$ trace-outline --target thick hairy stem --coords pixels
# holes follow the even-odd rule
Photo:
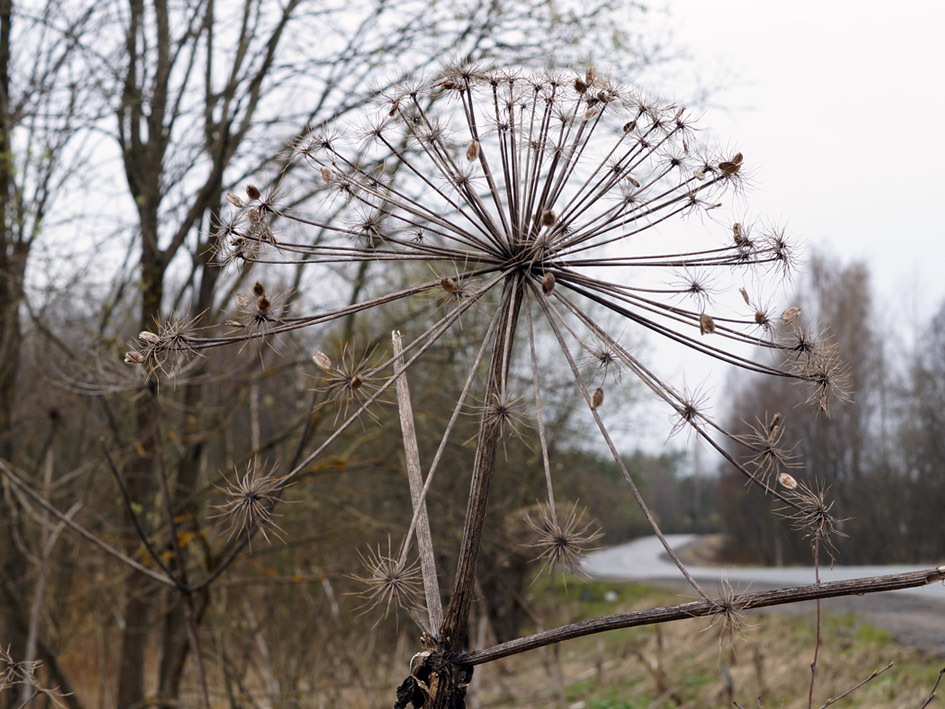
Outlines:
[[[523,285],[520,279],[508,281],[502,294],[500,325],[496,333],[484,401],[485,409],[481,418],[465,522],[453,591],[439,636],[440,646],[448,652],[458,651],[464,640],[473,591],[496,456],[498,442],[501,431],[501,421],[488,415],[489,403],[504,398],[515,327],[520,313]]]

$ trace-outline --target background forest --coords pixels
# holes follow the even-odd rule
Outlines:
[[[351,685],[388,697],[391,676],[401,673],[417,632],[395,612],[383,617],[360,593],[363,556],[382,552],[412,518],[401,432],[393,396],[370,419],[352,427],[287,490],[267,540],[258,535],[247,548],[228,514],[227,485],[239,484],[253,459],[287,472],[328,436],[345,409],[312,369],[313,349],[342,364],[387,346],[377,336],[431,315],[437,304],[350,315],[313,335],[305,331],[168,365],[175,378],[160,382],[122,361],[136,337],[163,321],[206,328],[246,318],[241,299],[266,296],[275,318],[329,301],[353,303],[404,277],[367,261],[338,266],[314,279],[300,265],[268,270],[223,268],[228,215],[252,179],[273,200],[277,174],[281,201],[299,207],[323,188],[285,150],[312,126],[358,113],[382,90],[437,70],[446,55],[524,65],[585,66],[593,53],[622,76],[657,79],[685,61],[639,5],[609,0],[576,3],[377,0],[345,4],[269,1],[0,2],[0,467],[0,648],[22,662],[42,661],[42,684],[60,687],[67,707],[178,706],[192,701],[194,628],[213,667],[214,706],[314,706]],[[804,322],[828,331],[852,369],[853,402],[819,417],[800,405],[807,396],[788,380],[740,375],[729,380],[721,405],[730,430],[739,431],[773,411],[784,412],[784,440],[796,446],[798,475],[831,488],[844,535],[834,551],[839,563],[935,562],[945,543],[939,512],[945,504],[945,306],[912,337],[893,336],[872,294],[867,266],[813,254],[794,286]],[[664,532],[723,532],[729,561],[776,564],[810,562],[810,544],[770,512],[770,499],[750,494],[733,467],[691,457],[685,435],[640,442],[625,461]],[[528,601],[536,552],[524,541],[542,483],[541,450],[524,435],[508,437],[499,454],[522,475],[496,480],[478,583],[485,604],[472,612],[500,642],[535,624],[536,610]],[[552,385],[544,423],[560,497],[590,508],[608,546],[651,532],[625,488],[618,468],[575,416],[581,401]],[[411,381],[421,458],[433,458],[432,432],[449,418],[483,327],[474,321],[436,343]],[[457,474],[429,495],[440,567],[451,570],[464,518],[476,417],[461,417],[441,465]],[[131,567],[185,573],[172,540],[211,581],[184,596]],[[626,380],[608,394],[608,405],[626,409],[629,432],[651,405],[641,388]],[[0,695],[4,709],[31,699],[26,685]],[[526,413],[514,422],[524,433],[537,427]]]

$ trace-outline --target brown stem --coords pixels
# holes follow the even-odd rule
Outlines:
[[[457,651],[462,645],[467,629],[467,623],[473,592],[492,478],[494,472],[498,441],[501,430],[501,421],[489,416],[486,408],[481,418],[467,509],[453,592],[440,631],[441,648],[449,652]],[[506,282],[501,298],[499,327],[496,334],[484,400],[485,407],[504,396],[515,327],[520,313],[523,291],[523,280],[515,279]]]
[[[679,605],[616,614],[562,626],[494,646],[490,648],[459,654],[454,657],[454,662],[477,665],[571,639],[622,628],[641,626],[710,615],[720,612],[718,602],[702,600]],[[856,595],[920,587],[945,580],[945,565],[934,568],[898,574],[868,577],[743,594],[734,597],[731,602],[734,607],[744,610],[789,604],[825,598]]]

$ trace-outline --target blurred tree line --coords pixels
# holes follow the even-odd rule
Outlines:
[[[945,543],[945,530],[939,520],[945,497],[945,303],[928,323],[917,326],[914,349],[905,345],[910,333],[901,325],[890,321],[890,309],[875,301],[866,264],[855,262],[846,264],[821,256],[813,258],[794,298],[810,331],[823,328],[835,340],[849,365],[853,402],[830,409],[830,417],[817,416],[801,405],[805,396],[795,387],[779,379],[746,378],[733,386],[730,408],[731,426],[747,431],[747,423],[778,413],[783,414],[784,442],[793,448],[803,478],[831,488],[835,514],[844,520],[842,530],[851,540],[840,540],[834,552],[837,564],[918,563],[937,560]],[[766,564],[811,563],[809,544],[789,529],[789,523],[765,512],[772,506],[759,496],[746,496],[742,480],[733,471],[723,470],[719,480],[718,505],[731,559]]]

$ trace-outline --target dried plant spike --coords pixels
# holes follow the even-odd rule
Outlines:
[[[478,140],[472,140],[468,145],[466,151],[466,158],[468,162],[472,162],[476,161],[479,157],[480,151],[480,144]]]
[[[596,410],[603,404],[604,398],[604,392],[603,388],[597,387],[593,393],[591,401],[591,409]]]
[[[540,550],[536,560],[543,560],[548,571],[565,570],[574,573],[582,573],[581,560],[586,553],[595,549],[594,543],[602,537],[603,533],[593,519],[585,520],[586,512],[577,502],[572,504],[565,515],[559,506],[555,511],[548,502],[539,504],[536,519],[529,514],[524,515],[526,523],[537,537],[529,546]]]
[[[316,366],[327,372],[332,370],[332,364],[330,358],[324,353],[320,351],[315,351],[312,355],[312,360]]]
[[[699,319],[700,333],[703,335],[715,333],[716,329],[714,319],[706,313],[701,313]]]
[[[542,291],[545,296],[550,296],[555,288],[556,279],[553,273],[549,272],[543,276],[541,283]]]
[[[790,490],[794,490],[797,488],[798,484],[795,478],[786,472],[783,472],[778,475],[778,482],[784,487]]]
[[[253,296],[259,297],[265,295],[265,288],[261,282],[256,281],[253,286],[252,290]]]

